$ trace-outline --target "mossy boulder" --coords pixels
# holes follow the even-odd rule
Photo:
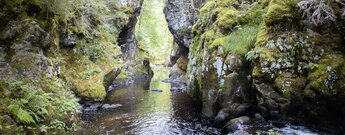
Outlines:
[[[263,19],[263,14],[267,11],[266,4],[246,1],[245,2],[221,0],[222,1],[210,0],[200,10],[200,17],[193,27],[194,39],[190,47],[189,61],[187,71],[187,81],[188,87],[187,92],[195,99],[201,103],[203,113],[208,116],[215,118],[216,124],[223,125],[229,120],[236,117],[249,114],[255,108],[256,104],[255,94],[252,88],[250,80],[250,63],[246,60],[246,55],[253,47],[256,41],[256,37],[260,29],[260,24]],[[249,18],[253,14],[257,15],[262,17]]]
[[[342,51],[342,39],[338,37],[342,34],[336,26],[327,26],[320,28],[315,28],[304,21],[303,12],[297,6],[300,0],[282,1],[271,0],[268,6],[268,10],[265,16],[258,35],[254,49],[249,53],[254,63],[252,74],[253,80],[253,84],[257,92],[259,111],[267,118],[295,121],[311,122],[320,126],[339,125],[345,125],[336,119],[345,119],[341,116],[335,114],[344,112],[342,107],[345,103],[342,99],[344,96],[342,83],[344,83],[343,74],[344,71],[343,66],[345,54]],[[332,111],[326,104],[338,106],[337,111]]]
[[[264,21],[266,26],[272,27],[274,26],[278,27],[282,27],[282,29],[284,29],[284,25],[286,26],[294,23],[297,22],[300,17],[301,12],[298,8],[297,5],[300,0],[291,0],[287,1],[275,0],[271,0],[271,1],[268,7],[269,7],[266,16],[265,14],[265,19]]]

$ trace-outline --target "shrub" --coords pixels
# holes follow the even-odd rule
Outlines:
[[[314,25],[318,25],[327,23],[334,22],[337,18],[332,8],[329,4],[331,2],[327,2],[328,1],[326,0],[304,0],[300,2],[299,1],[298,5],[303,11],[304,9],[304,15],[302,16],[306,16],[310,22],[314,24]],[[327,5],[326,2],[328,3]]]

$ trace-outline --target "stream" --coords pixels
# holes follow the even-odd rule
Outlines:
[[[183,83],[164,83],[167,81],[162,81],[169,77],[170,71],[164,67],[156,66],[153,68],[154,72],[154,77],[150,80],[140,80],[128,85],[127,87],[120,88],[110,91],[103,104],[103,108],[93,109],[84,109],[82,114],[83,128],[79,134],[88,135],[94,135],[98,134],[109,135],[125,134],[134,135],[170,135],[181,134],[185,135],[198,134],[196,135],[205,134],[210,135],[217,134],[221,134],[221,129],[217,128],[212,124],[212,120],[203,117],[201,111],[189,96],[182,90],[171,90],[177,87],[184,87]],[[238,135],[245,134],[240,131],[244,130],[253,134],[275,134],[277,133],[291,135],[308,135],[329,134],[329,133],[303,126],[292,125],[288,123],[271,121],[254,121],[248,125],[241,125],[237,133]]]
[[[85,127],[82,134],[138,134],[151,135],[158,134],[156,135],[169,134],[220,134],[220,129],[214,128],[211,121],[202,117],[200,110],[194,103],[190,97],[185,92],[177,91],[171,91],[171,84],[162,82],[162,80],[169,78],[169,70],[163,67],[153,68],[154,72],[154,77],[150,80],[141,80],[131,84],[127,87],[113,90],[109,93],[105,100],[105,104],[116,104],[118,107],[111,109],[102,109],[95,111],[83,111],[82,118]]]

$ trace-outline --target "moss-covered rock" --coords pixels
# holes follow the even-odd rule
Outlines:
[[[260,24],[263,19],[263,15],[267,9],[264,3],[255,3],[247,1],[242,2],[222,0],[221,1],[211,0],[206,3],[200,10],[200,18],[193,27],[194,39],[190,47],[189,62],[187,70],[187,75],[188,93],[195,99],[202,103],[202,112],[208,116],[214,117],[217,124],[221,125],[226,123],[226,121],[239,116],[249,114],[251,110],[255,108],[256,104],[256,100],[253,89],[250,86],[250,63],[246,60],[245,55],[251,50],[255,43]],[[255,14],[260,17],[249,18]]]
[[[1,21],[0,26],[0,93],[1,99],[0,114],[1,118],[0,123],[0,134],[10,134],[14,133],[19,134],[67,134],[75,132],[77,128],[77,110],[79,106],[78,99],[75,95],[85,100],[98,101],[102,101],[106,95],[106,91],[105,87],[116,78],[118,73],[110,73],[115,68],[120,68],[124,66],[122,58],[123,54],[117,40],[122,29],[126,25],[132,20],[128,19],[135,14],[135,9],[141,6],[141,0],[137,0],[128,2],[108,1],[87,1],[83,0],[77,1],[70,1],[66,0],[58,1],[53,1],[49,0],[45,2],[34,0],[25,1],[21,0],[15,0],[13,1],[0,1],[0,17]]]
[[[270,118],[289,120],[295,121],[300,120],[316,124],[320,122],[319,126],[340,125],[344,124],[335,119],[344,119],[341,115],[334,116],[338,113],[342,113],[341,109],[332,112],[326,104],[342,105],[345,103],[341,99],[344,95],[342,86],[343,80],[342,75],[344,71],[342,67],[344,59],[344,53],[339,51],[342,47],[342,39],[339,38],[340,33],[336,26],[327,26],[320,28],[316,28],[305,21],[304,22],[303,13],[297,6],[300,0],[282,1],[271,0],[268,6],[268,11],[264,18],[264,25],[261,25],[260,31],[257,38],[254,50],[249,53],[254,62],[254,65],[252,73],[254,86],[258,93],[259,109],[264,116]],[[313,105],[316,101],[317,105]],[[327,109],[329,113],[325,113]],[[332,42],[329,38],[332,37]]]
[[[310,122],[315,123],[320,122],[322,126],[336,124],[338,129],[345,124],[335,118],[344,119],[341,115],[336,115],[337,111],[344,114],[343,102],[344,94],[344,65],[344,49],[342,45],[343,39],[342,19],[337,19],[332,25],[316,26],[304,19],[303,13],[310,12],[301,10],[298,5],[302,0],[291,0],[287,1],[277,0],[260,0],[253,3],[249,1],[210,0],[200,10],[200,17],[193,27],[194,38],[190,47],[189,62],[187,71],[188,93],[202,103],[203,112],[215,117],[215,112],[219,112],[215,120],[221,124],[222,120],[244,114],[245,110],[250,110],[247,105],[254,105],[248,97],[253,97],[249,95],[241,95],[242,100],[236,100],[231,94],[243,84],[253,83],[257,99],[258,111],[267,118]],[[326,6],[333,9],[335,15],[339,12],[339,5],[329,1]],[[241,61],[243,65],[238,65],[234,62],[227,63],[227,59],[232,57]],[[338,110],[333,112],[327,104],[333,107],[337,106]],[[243,89],[242,93],[249,92],[251,88]],[[247,78],[251,81],[248,83],[240,78]],[[246,65],[251,61],[253,65]]]

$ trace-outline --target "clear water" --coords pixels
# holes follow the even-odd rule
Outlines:
[[[174,92],[170,91],[171,85],[168,83],[161,82],[168,77],[170,71],[162,67],[154,69],[154,76],[150,82],[150,80],[142,81],[138,81],[125,88],[118,89],[111,91],[105,101],[108,104],[121,104],[122,106],[112,109],[100,109],[96,111],[85,111],[82,115],[82,119],[84,122],[83,129],[81,134],[129,134],[152,135],[187,134],[220,134],[220,129],[214,128],[211,121],[202,117],[200,110],[186,93],[182,92]],[[151,91],[157,89],[163,92]]]
[[[177,134],[190,135],[204,135],[221,134],[221,129],[217,128],[213,125],[211,120],[204,118],[196,104],[192,100],[185,92],[177,92],[171,91],[171,84],[162,82],[162,80],[167,79],[169,74],[169,70],[162,67],[154,68],[154,77],[150,80],[144,80],[135,82],[127,87],[114,90],[109,93],[104,102],[106,104],[116,104],[118,107],[110,109],[101,109],[90,111],[84,111],[82,114],[82,119],[83,123],[82,130],[77,134],[90,135],[102,134],[107,135],[127,134],[134,135],[173,135]],[[240,125],[239,131],[245,131],[251,134],[273,134],[296,135],[317,135],[332,134],[323,131],[301,126],[292,125],[288,123],[272,121],[254,121],[246,125]],[[243,134],[243,132],[237,132],[237,134]],[[174,83],[172,87],[177,87]]]

